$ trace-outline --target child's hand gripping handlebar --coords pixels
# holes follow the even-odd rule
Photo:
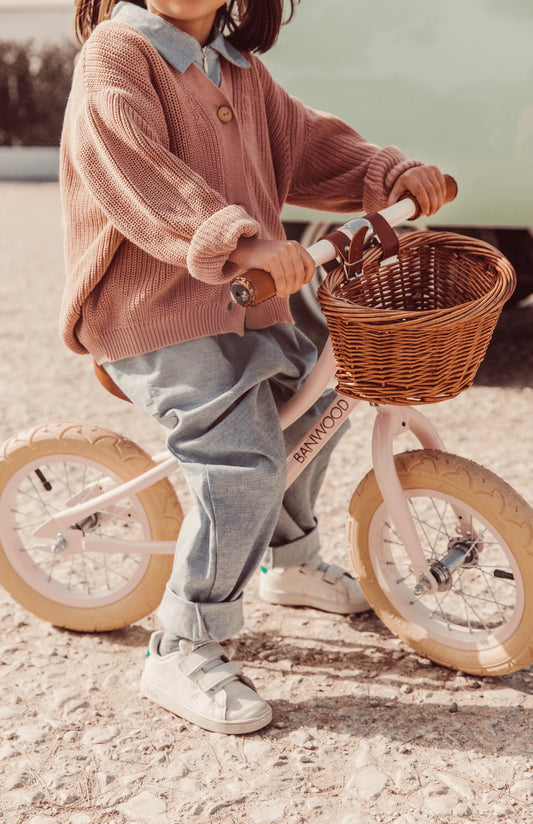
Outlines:
[[[260,269],[252,269],[244,276],[236,278],[231,284],[231,295],[234,302],[242,306],[254,306],[275,295],[276,291],[274,280],[268,272]],[[373,232],[375,228],[368,218],[360,218],[349,221],[338,229],[318,241],[307,250],[318,266],[326,263],[335,258],[337,254],[337,242],[339,237],[345,236],[349,245],[356,233],[364,228],[364,236],[369,229]],[[382,217],[391,227],[396,226],[407,220],[414,219],[420,214],[420,206],[409,192],[402,199],[376,214]],[[453,201],[457,194],[457,184],[453,177],[445,174],[446,188],[446,203]],[[327,239],[331,236],[335,241]]]

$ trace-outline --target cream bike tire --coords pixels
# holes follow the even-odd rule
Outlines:
[[[440,573],[439,562],[464,536],[464,526],[458,530],[457,519],[452,508],[454,504],[468,511],[471,519],[465,530],[473,536],[468,561],[453,572],[442,592],[413,595],[416,582],[407,554],[390,523],[373,470],[369,472],[354,492],[349,508],[348,541],[354,568],[363,592],[384,624],[415,651],[441,665],[475,675],[498,675],[519,670],[533,662],[533,574],[533,510],[510,486],[487,469],[463,458],[432,450],[419,450],[395,455],[395,464],[428,564]]]
[[[94,512],[82,527],[94,541],[102,537],[119,541],[117,552],[74,552],[66,554],[51,549],[52,541],[34,538],[35,528],[56,512],[95,496],[102,488],[101,484],[116,485],[132,479],[155,465],[150,456],[132,441],[99,426],[69,422],[54,422],[23,432],[8,440],[0,457],[0,583],[20,605],[40,618],[58,627],[87,632],[109,631],[127,626],[151,613],[159,604],[172,567],[172,554],[128,553],[126,541],[171,541],[176,539],[182,522],[182,511],[173,487],[166,478],[116,502],[110,512]]]

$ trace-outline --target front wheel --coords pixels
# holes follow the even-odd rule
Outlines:
[[[96,511],[75,527],[82,536],[79,551],[63,552],[58,541],[36,538],[35,531],[54,514],[96,496],[104,490],[132,479],[154,466],[152,459],[132,441],[98,426],[68,422],[56,422],[29,430],[11,438],[4,446],[0,459],[0,582],[17,602],[32,613],[56,626],[79,631],[107,631],[127,626],[151,613],[158,605],[171,572],[173,556],[135,551],[135,541],[175,541],[183,518],[174,489],[166,478],[136,493],[125,494],[111,506]],[[117,550],[99,550],[99,540]]]
[[[417,582],[405,549],[391,523],[373,471],[367,474],[354,493],[349,509],[348,534],[353,565],[363,591],[378,616],[391,631],[419,653],[442,665],[476,675],[497,675],[518,670],[533,662],[533,509],[506,483],[488,470],[463,458],[432,450],[418,450],[395,456],[395,464],[428,564],[434,568],[470,535],[469,552],[463,565],[453,572],[441,591],[418,596],[412,594]],[[453,508],[468,512],[467,523],[459,524]]]

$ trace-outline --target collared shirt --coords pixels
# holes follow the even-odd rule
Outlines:
[[[167,62],[182,73],[193,63],[210,78],[215,85],[219,86],[221,81],[220,56],[237,66],[248,69],[250,64],[224,37],[221,32],[216,30],[213,39],[204,47],[193,37],[174,26],[166,20],[132,3],[122,0],[113,8],[112,17],[114,21],[122,22],[134,28],[144,35]]]

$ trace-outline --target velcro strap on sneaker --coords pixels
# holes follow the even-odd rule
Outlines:
[[[221,646],[216,642],[210,642],[200,646],[192,652],[180,663],[180,667],[183,673],[189,677],[205,667],[210,663],[222,658],[224,663],[227,659]]]
[[[335,564],[331,564],[326,566],[323,575],[324,580],[330,583],[334,584],[342,578],[345,573],[344,569],[339,566]]]
[[[252,680],[241,672],[239,674],[239,678],[246,686],[250,687],[253,691],[257,692],[257,690]]]
[[[213,689],[220,688],[242,674],[238,665],[232,662],[224,662],[198,677],[196,681],[197,686],[205,692],[208,692]]]

